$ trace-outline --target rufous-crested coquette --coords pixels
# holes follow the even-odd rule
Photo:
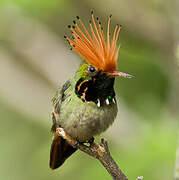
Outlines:
[[[98,17],[95,20],[93,12],[91,12],[90,29],[90,34],[81,20],[77,15],[77,21],[73,21],[74,25],[72,26],[68,26],[72,34],[72,38],[64,36],[69,43],[72,49],[80,55],[83,59],[82,63],[75,74],[59,89],[53,99],[53,120],[52,131],[54,135],[51,147],[50,158],[50,168],[55,169],[62,165],[69,156],[78,149],[68,144],[66,140],[56,134],[56,127],[62,127],[67,134],[78,142],[87,142],[94,138],[93,137],[102,133],[112,124],[116,117],[118,109],[114,87],[115,77],[124,77],[131,78],[132,75],[117,71],[117,66],[118,54],[120,47],[117,43],[118,38],[121,26],[117,24],[114,30],[112,37],[110,37],[110,26],[111,16],[109,16],[107,26],[107,35],[106,39]]]

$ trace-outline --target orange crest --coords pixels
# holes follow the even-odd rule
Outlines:
[[[114,30],[113,36],[111,42],[110,41],[110,36],[109,29],[111,18],[111,16],[109,16],[107,27],[107,37],[105,41],[103,30],[101,26],[101,23],[97,17],[97,25],[92,11],[91,13],[92,21],[93,22],[90,21],[91,36],[79,17],[77,16],[78,21],[82,27],[83,31],[80,28],[76,22],[77,21],[72,21],[74,22],[74,26],[68,26],[70,29],[73,35],[73,40],[65,36],[65,37],[71,46],[73,50],[80,54],[87,62],[95,67],[100,70],[107,72],[112,72],[116,71],[117,67],[118,51],[119,53],[120,46],[117,47],[116,43],[117,43],[118,38],[120,30],[120,26],[117,24]]]

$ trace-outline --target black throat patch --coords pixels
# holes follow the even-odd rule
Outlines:
[[[85,80],[82,78],[79,79],[76,84],[75,91],[76,95],[84,101],[90,102],[91,101],[96,103],[97,105],[99,102],[101,107],[107,99],[107,102],[105,103],[109,104],[115,101],[115,96],[114,87],[114,82],[115,78],[110,77],[105,74],[103,74],[99,72],[98,74],[91,78],[87,80]]]

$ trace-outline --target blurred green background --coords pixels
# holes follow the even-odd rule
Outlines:
[[[179,86],[178,75],[179,52],[178,29],[178,2],[174,0],[153,0],[149,1],[135,0],[86,0],[82,1],[78,0],[0,0],[0,116],[1,120],[0,131],[0,179],[9,180],[26,180],[35,179],[42,180],[76,179],[80,180],[103,179],[107,180],[111,178],[103,167],[97,161],[81,152],[77,152],[70,158],[65,163],[61,168],[54,171],[49,170],[49,156],[52,134],[50,133],[52,104],[51,99],[55,93],[56,89],[64,83],[77,69],[80,62],[79,56],[72,52],[63,38],[64,33],[69,35],[67,25],[72,23],[76,15],[80,16],[84,23],[88,24],[91,9],[95,10],[95,15],[99,16],[105,27],[108,15],[112,14],[112,27],[118,23],[123,25],[120,36],[119,70],[135,75],[134,79],[117,79],[115,87],[118,98],[119,110],[118,116],[115,122],[101,137],[108,139],[111,153],[129,179],[134,180],[138,176],[144,176],[144,180],[171,180],[174,176],[176,156],[178,124],[179,116],[178,110],[179,104],[178,97]]]

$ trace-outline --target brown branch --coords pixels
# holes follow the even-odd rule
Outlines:
[[[108,146],[107,141],[103,139],[101,139],[101,143],[99,144],[98,144],[94,142],[91,143],[90,146],[85,145],[82,143],[77,143],[77,141],[72,138],[68,135],[67,135],[63,129],[64,128],[57,128],[56,131],[57,134],[67,140],[69,144],[76,147],[87,154],[99,160],[100,162],[105,168],[108,172],[113,178],[115,180],[127,180],[127,178],[125,175],[118,166],[116,162],[113,159],[110,154]]]

